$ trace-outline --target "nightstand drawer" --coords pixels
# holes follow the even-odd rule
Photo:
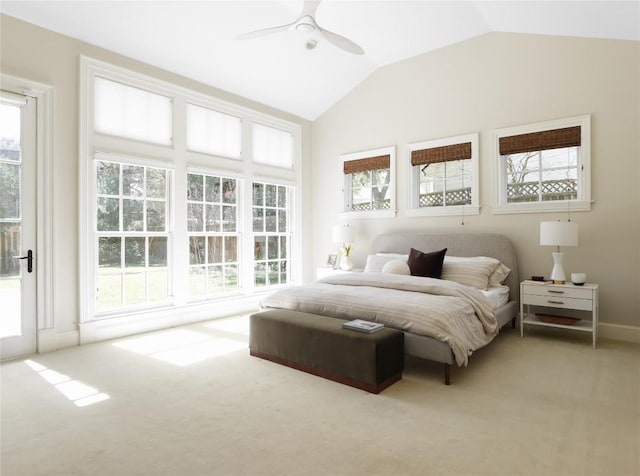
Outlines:
[[[584,299],[568,297],[561,295],[555,295],[551,294],[545,295],[539,295],[523,294],[522,297],[523,304],[541,306],[579,310],[584,310],[591,311],[593,308],[593,301],[591,298],[591,293],[589,293],[589,299]]]
[[[528,285],[526,283],[523,287],[524,294],[529,295],[533,295],[568,298],[589,299],[593,299],[593,293],[592,289],[575,287],[544,285]]]

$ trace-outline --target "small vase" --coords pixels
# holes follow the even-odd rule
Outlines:
[[[345,255],[344,254],[341,258],[340,263],[340,267],[342,270],[349,271],[353,268],[353,265],[350,257]]]

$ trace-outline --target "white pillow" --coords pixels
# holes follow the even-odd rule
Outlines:
[[[507,267],[507,266],[500,262],[498,266],[494,272],[489,278],[489,288],[493,287],[497,287],[502,285],[510,273],[511,269]]]
[[[377,254],[375,255],[368,255],[365,267],[363,272],[382,272],[382,268],[387,262],[398,259],[402,259],[404,256],[405,262],[409,257],[405,255],[395,254]]]
[[[489,287],[489,279],[493,274],[501,263],[496,259],[482,256],[476,257],[461,257],[445,256],[443,264],[441,279],[453,281],[478,289],[485,290]]]
[[[388,262],[383,266],[382,271],[384,273],[404,275],[410,275],[411,273],[407,261],[403,261],[402,259],[395,259]]]

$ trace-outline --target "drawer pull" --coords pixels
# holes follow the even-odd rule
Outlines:
[[[560,301],[556,301],[548,300],[548,303],[553,304],[557,304],[561,305],[565,304],[564,302]]]
[[[550,293],[557,294],[564,294],[564,291],[552,290],[546,290]]]

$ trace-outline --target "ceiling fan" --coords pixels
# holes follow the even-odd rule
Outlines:
[[[337,47],[351,54],[363,55],[364,51],[360,46],[347,38],[323,28],[318,25],[314,17],[321,0],[304,0],[303,8],[300,17],[292,23],[258,30],[239,35],[237,39],[251,39],[283,31],[294,31],[306,33],[316,32]],[[306,42],[306,49],[314,49],[317,44],[316,40],[312,38]]]

